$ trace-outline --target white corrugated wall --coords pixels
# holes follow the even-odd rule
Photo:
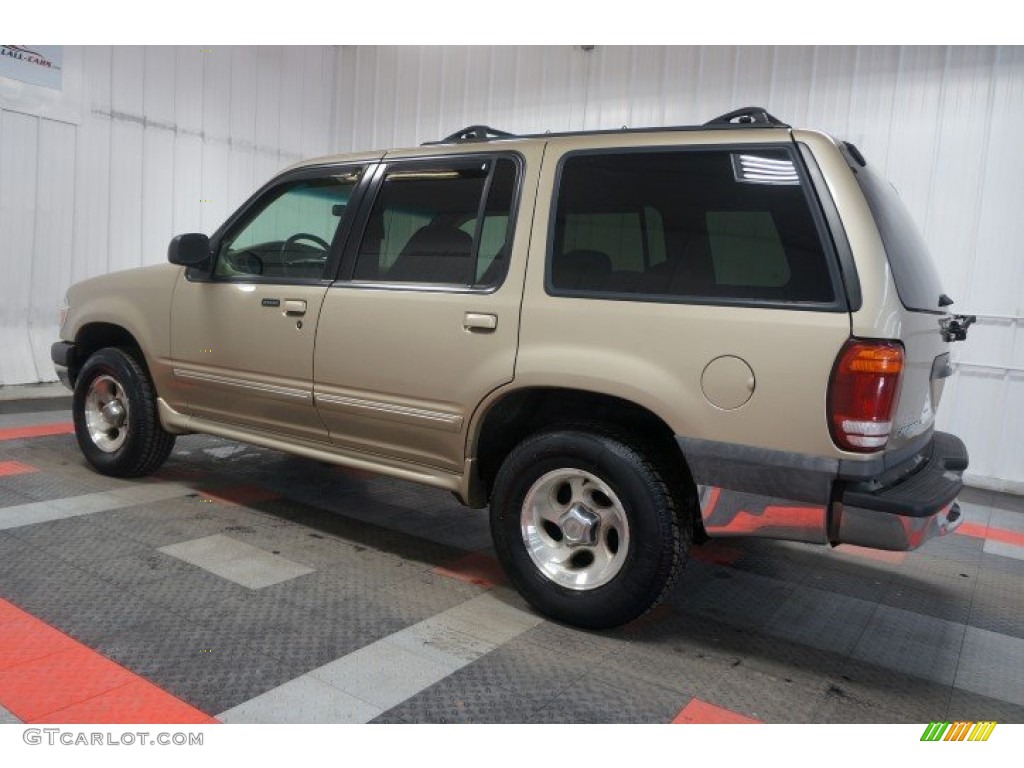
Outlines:
[[[1018,137],[1024,124],[1024,47],[598,47],[587,53],[576,47],[345,47],[337,48],[67,48],[65,73],[82,72],[81,120],[76,123],[32,116],[0,106],[0,385],[53,379],[47,348],[54,335],[54,306],[68,283],[89,275],[163,260],[168,237],[180,231],[210,231],[269,175],[296,158],[337,151],[416,144],[478,122],[516,132],[698,123],[738,106],[759,104],[793,124],[826,129],[855,142],[899,187],[926,235],[958,310],[980,315],[968,344],[957,347],[958,363],[939,414],[940,426],[962,435],[971,449],[973,482],[1024,492],[1024,214],[1024,161]]]
[[[761,105],[790,124],[821,128],[854,142],[899,188],[931,246],[957,310],[980,316],[967,344],[956,347],[957,366],[939,412],[939,426],[963,436],[972,454],[971,477],[975,484],[1024,492],[1024,148],[1024,47],[604,47],[586,53],[578,46],[556,47],[343,47],[340,54],[337,117],[340,150],[382,148],[438,139],[462,127],[480,122],[515,133],[698,123],[740,106]]]
[[[0,385],[55,380],[48,347],[56,338],[56,309],[69,283],[114,270],[161,262],[172,234],[191,231],[212,232],[232,210],[278,170],[296,160],[330,151],[337,70],[336,47],[118,47],[68,47],[64,49],[65,96],[75,103],[54,117],[39,117],[29,104],[0,98]]]

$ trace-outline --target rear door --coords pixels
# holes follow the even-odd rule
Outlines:
[[[455,472],[463,471],[465,435],[474,408],[488,393],[513,378],[519,326],[519,313],[536,183],[543,146],[432,158],[387,158],[374,180],[372,204],[363,205],[362,220],[346,251],[341,278],[326,291],[314,357],[314,399],[333,442],[342,448]]]

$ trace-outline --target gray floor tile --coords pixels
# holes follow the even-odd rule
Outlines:
[[[8,724],[9,725],[21,724],[23,722],[10,712],[2,707],[0,707],[0,725]]]
[[[1024,724],[1024,706],[1017,705],[1000,699],[996,699],[957,688],[953,688],[947,711],[943,719],[950,722],[959,721],[970,721],[992,720],[1002,723]]]
[[[878,665],[848,658],[841,669],[827,680],[827,691],[832,693],[833,706],[813,718],[815,722],[917,722],[926,723],[941,717],[947,706],[951,691],[950,685],[931,681],[912,674],[903,674]],[[840,713],[849,704],[849,714]],[[878,714],[872,715],[871,710],[876,710]]]
[[[1009,636],[974,627],[968,627],[955,679],[955,687],[1024,707],[1024,639]]]
[[[248,589],[191,566],[192,570],[186,573],[179,573],[163,578],[131,585],[129,589],[132,593],[150,601],[161,609],[185,616],[208,604],[231,598],[241,598],[252,593]]]
[[[886,605],[899,608],[920,614],[959,623],[967,623],[972,599],[976,586],[976,580],[957,578],[947,578],[936,575],[919,573],[913,577],[900,574],[890,581],[881,596],[881,602]]]
[[[1016,574],[1006,571],[984,570],[979,578],[968,620],[969,625],[983,629],[1024,639],[1024,582]]]
[[[588,675],[573,683],[548,705],[544,707],[537,713],[539,721],[549,723],[669,723],[691,698],[674,690],[622,676],[610,678],[603,675]]]
[[[381,712],[407,699],[427,687],[443,679],[462,665],[462,660],[451,657],[443,664],[436,655],[420,653],[385,639],[310,672],[312,677],[350,695],[379,707]]]
[[[797,586],[786,600],[770,618],[762,629],[769,634],[809,646],[847,656],[853,650],[867,626],[876,608],[876,603],[805,587]]]
[[[226,648],[223,655],[212,653],[181,664],[156,670],[150,679],[158,686],[211,715],[228,710],[265,692],[296,678],[302,672],[242,646]]]
[[[683,604],[686,610],[702,614],[731,625],[752,629],[761,628],[789,598],[794,588],[790,583],[729,569],[720,571],[720,577],[706,583],[684,595]]]
[[[851,655],[855,658],[899,672],[948,685],[953,682],[964,636],[965,625],[918,614],[880,604]]]
[[[1024,560],[1024,546],[1014,544],[995,540],[986,540],[983,550],[986,554],[990,554],[1020,560]]]
[[[93,645],[95,650],[140,675],[148,678],[161,669],[189,663],[201,664],[211,655],[233,655],[236,650],[236,642],[217,631],[175,616],[157,612],[150,619],[136,624],[114,627],[110,633],[97,640]]]
[[[137,553],[103,560],[90,560],[78,564],[84,571],[103,580],[122,587],[131,587],[144,583],[174,577],[184,577],[193,572],[196,568],[171,557],[149,548]]]
[[[382,713],[380,708],[344,693],[308,675],[304,675],[234,707],[217,716],[224,723],[366,723]]]

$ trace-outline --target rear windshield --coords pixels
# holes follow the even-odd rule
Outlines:
[[[943,291],[939,277],[926,245],[908,210],[893,186],[869,167],[856,167],[856,177],[868,203],[881,236],[901,301],[907,309],[940,312],[939,299]]]

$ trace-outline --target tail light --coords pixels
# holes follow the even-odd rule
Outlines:
[[[904,352],[901,343],[890,341],[869,341],[852,339],[843,346],[832,371],[828,396],[828,416],[832,437],[837,446],[845,450],[863,453],[875,452],[884,449],[891,432],[893,414],[898,398],[904,364]]]

